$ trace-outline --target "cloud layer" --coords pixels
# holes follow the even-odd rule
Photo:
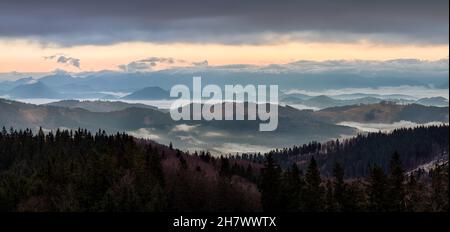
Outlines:
[[[86,44],[108,44],[126,41],[179,42],[206,42],[232,44],[254,44],[296,40],[309,41],[350,42],[366,40],[395,43],[448,44],[448,16],[448,0],[435,0],[431,1],[415,0],[378,1],[324,0],[308,1],[304,0],[288,1],[253,0],[243,1],[219,1],[215,0],[207,1],[196,0],[186,1],[180,0],[166,1],[158,0],[154,1],[136,0],[125,1],[113,0],[108,1],[102,0],[77,2],[65,0],[45,0],[39,1],[3,0],[0,9],[0,37],[37,39],[44,43],[58,43],[63,45]]]

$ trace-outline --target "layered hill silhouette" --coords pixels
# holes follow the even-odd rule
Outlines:
[[[363,105],[365,104],[329,108],[314,112],[315,116],[324,120],[332,122],[353,122],[368,123],[366,122],[375,123],[390,123],[402,121],[409,121],[417,123],[438,122],[449,122],[448,107],[443,107],[425,106],[417,104],[413,104],[403,105],[390,102],[382,102],[377,104],[371,104]]]
[[[119,111],[124,110],[128,108],[138,108],[151,109],[158,110],[158,108],[153,106],[143,104],[135,103],[127,103],[119,101],[101,101],[99,100],[93,101],[67,100],[58,101],[46,104],[46,105],[51,106],[63,107],[68,108],[74,109],[75,108],[79,108],[87,110],[93,112],[106,112]]]
[[[312,139],[323,140],[338,137],[344,134],[349,135],[357,133],[354,128],[338,125],[315,118],[309,111],[300,111],[291,107],[280,107],[278,129],[272,132],[262,132],[258,131],[260,121],[251,121],[247,120],[237,121],[191,121],[173,121],[169,113],[155,109],[138,107],[131,105],[128,109],[122,106],[107,107],[102,103],[104,108],[98,107],[97,112],[86,110],[93,105],[98,105],[99,103],[84,103],[84,109],[76,106],[77,102],[53,105],[35,105],[6,100],[0,100],[0,121],[2,126],[19,128],[36,128],[41,127],[51,131],[57,128],[86,128],[94,131],[100,128],[113,133],[120,131],[131,131],[134,136],[157,138],[158,142],[167,143],[172,142],[181,148],[193,149],[200,148],[221,150],[225,143],[231,146],[243,144],[253,144],[256,148],[263,147],[268,148],[296,144],[300,141],[308,141]],[[122,110],[106,112],[108,107],[110,111],[114,107]]]
[[[403,120],[419,123],[436,122],[448,122],[448,108],[416,105],[400,105],[388,103],[348,106],[331,108],[318,111],[306,110],[301,110],[288,106],[278,106],[278,128],[271,132],[259,132],[259,126],[262,121],[256,120],[214,120],[210,121],[202,120],[189,120],[173,121],[169,112],[140,104],[130,104],[122,102],[91,101],[62,101],[45,105],[32,105],[9,100],[0,100],[0,118],[1,126],[20,128],[37,128],[41,127],[48,130],[54,130],[58,128],[86,128],[94,131],[100,128],[112,133],[119,131],[127,131],[138,137],[150,138],[162,143],[173,143],[180,148],[194,150],[202,148],[215,152],[254,151],[263,151],[278,147],[285,147],[314,140],[320,141],[357,134],[357,129],[347,126],[336,125],[340,122],[349,121],[355,122],[390,123]],[[235,103],[234,107],[243,108],[247,118],[250,103]],[[213,107],[219,107],[222,105],[218,104]]]

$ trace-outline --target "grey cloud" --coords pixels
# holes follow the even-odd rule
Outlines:
[[[45,56],[44,59],[53,59],[57,57],[59,55],[53,55],[49,56]]]
[[[80,59],[66,56],[64,55],[57,54],[53,55],[44,57],[44,59],[54,60],[58,63],[70,65],[75,67],[80,68]]]
[[[196,62],[192,62],[192,65],[197,66],[208,66],[209,64],[207,60],[203,60],[205,61]]]
[[[69,57],[60,56],[57,60],[58,63],[67,64],[69,64],[78,68],[80,68],[80,60],[75,58]]]
[[[139,62],[134,61],[127,64],[118,65],[118,68],[124,71],[131,72],[146,71],[150,70],[152,65],[151,63]]]
[[[39,1],[3,0],[0,4],[0,37],[21,37],[37,39],[44,43],[56,42],[63,45],[86,44],[106,44],[127,41],[178,42],[211,42],[231,44],[270,43],[279,40],[334,41],[357,41],[363,39],[369,39],[377,42],[398,43],[448,44],[449,35],[448,24],[448,0],[435,0],[431,1],[417,0],[381,0],[377,1],[325,0],[308,1],[304,0],[289,1],[255,0],[240,1],[234,0],[224,1],[212,0],[208,1],[194,0],[151,1],[137,0],[124,1],[114,0],[107,1],[103,0],[77,2],[65,0],[45,0]]]
[[[169,57],[168,58],[162,57],[150,57],[148,58],[137,61],[140,62],[149,63],[153,63],[155,64],[160,63],[173,64],[177,61],[179,61]]]
[[[158,65],[159,64],[167,64],[171,65],[177,63],[183,63],[186,61],[179,59],[177,59],[169,57],[149,57],[147,58],[131,62],[128,64],[124,64],[118,65],[118,68],[124,71],[130,72],[143,71],[150,71],[152,67],[154,67]]]

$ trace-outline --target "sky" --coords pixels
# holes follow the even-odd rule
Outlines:
[[[322,61],[333,60],[371,60],[414,59],[434,61],[448,58],[449,44],[448,0],[419,1],[415,0],[376,1],[324,0],[306,1],[302,0],[288,1],[251,0],[245,1],[203,1],[197,0],[183,1],[105,0],[85,1],[45,0],[38,1],[0,0],[0,73],[17,72],[29,73],[38,72],[43,73],[58,69],[76,72],[108,70],[127,71],[164,69],[174,67],[241,64],[263,65],[291,63],[300,60]]]

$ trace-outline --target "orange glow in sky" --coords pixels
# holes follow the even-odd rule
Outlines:
[[[37,43],[23,40],[0,40],[0,72],[48,72],[58,68],[62,68],[68,71],[77,72],[83,71],[118,70],[118,65],[149,57],[171,57],[184,60],[189,62],[174,64],[181,66],[190,65],[190,62],[208,61],[210,65],[243,64],[253,64],[258,65],[287,63],[299,60],[314,60],[318,61],[327,60],[384,60],[404,58],[412,58],[424,60],[436,60],[448,57],[449,45],[396,45],[376,44],[368,42],[350,43],[310,43],[294,42],[259,45],[236,45],[181,43],[155,44],[156,43],[136,42],[122,43],[110,45],[89,45],[68,47],[48,46],[43,46]],[[80,59],[81,63],[81,69],[62,64],[58,64],[55,60],[47,60],[43,57],[55,54],[62,54]],[[155,69],[168,68],[165,66],[160,66]]]

